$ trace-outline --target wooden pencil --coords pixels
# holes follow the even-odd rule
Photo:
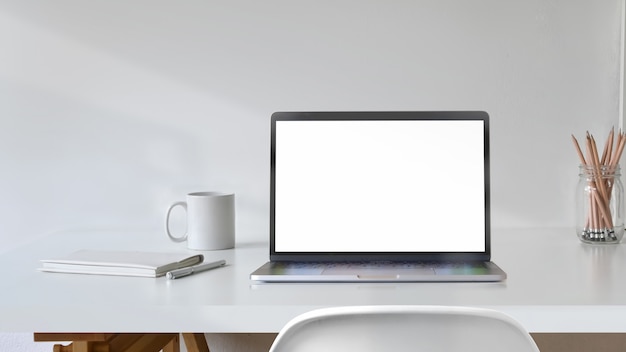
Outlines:
[[[588,203],[587,218],[584,223],[583,234],[588,240],[598,240],[615,239],[614,230],[614,220],[611,211],[611,201],[616,169],[626,144],[626,134],[620,131],[616,137],[614,127],[609,133],[600,156],[595,138],[587,130],[585,143],[586,156],[583,152],[578,141],[572,133],[571,137],[582,168],[581,172],[587,174],[588,180]]]
[[[612,145],[613,141],[614,127],[613,127],[610,132],[606,142],[602,157],[601,162],[602,165],[606,165],[610,159],[610,157],[612,153]]]
[[[585,159],[581,150],[578,142],[574,135],[572,134],[571,136],[577,152],[578,154],[582,165],[586,165],[587,164]]]

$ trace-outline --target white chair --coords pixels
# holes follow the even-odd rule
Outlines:
[[[450,352],[462,351],[499,352],[539,352],[538,348],[528,332],[515,320],[501,312],[485,309],[462,307],[423,306],[351,306],[345,307],[318,309],[301,315],[291,320],[280,332],[272,345],[270,352],[329,352],[340,351],[344,352],[399,351]]]

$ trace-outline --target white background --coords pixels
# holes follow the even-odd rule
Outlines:
[[[610,128],[619,122],[621,0],[532,0],[426,0],[412,1],[350,0],[294,1],[290,0],[100,1],[40,1],[4,0],[0,2],[0,232],[0,252],[57,230],[98,228],[154,229],[155,236],[165,236],[161,229],[166,205],[183,198],[185,192],[203,190],[236,192],[238,241],[264,241],[268,234],[269,186],[269,115],[276,110],[487,110],[491,116],[493,227],[546,227],[573,226],[573,190],[577,177],[577,159],[569,135],[583,136],[587,129],[603,141]],[[23,335],[0,335],[0,351],[36,350],[30,341],[30,331]]]

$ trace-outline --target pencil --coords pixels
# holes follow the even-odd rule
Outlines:
[[[618,164],[626,144],[626,134],[621,131],[615,135],[615,129],[611,128],[600,157],[595,137],[587,131],[585,140],[586,154],[582,150],[578,141],[572,133],[571,138],[581,164],[581,173],[587,176],[586,198],[588,203],[586,219],[581,234],[586,240],[597,241],[615,240],[614,219],[611,210],[612,196]]]
[[[601,164],[606,165],[607,163],[607,158],[609,162],[610,160],[610,156],[612,152],[612,145],[613,141],[614,127],[612,127],[606,142],[601,161]]]
[[[572,136],[571,136],[577,152],[578,154],[582,165],[586,165],[587,164],[585,159],[581,150],[578,142],[572,133]]]

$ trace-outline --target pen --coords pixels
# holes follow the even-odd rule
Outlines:
[[[171,280],[187,276],[196,273],[204,271],[223,266],[226,264],[225,260],[220,260],[214,262],[197,265],[178,269],[170,271],[166,274],[167,278]]]

